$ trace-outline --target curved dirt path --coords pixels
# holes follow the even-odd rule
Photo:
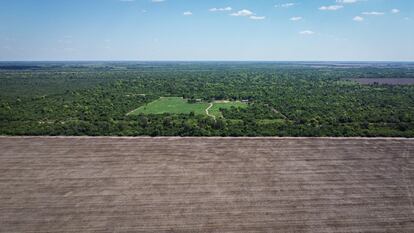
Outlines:
[[[209,107],[205,110],[206,114],[211,117],[215,120],[216,120],[216,117],[215,116],[210,114],[209,111],[213,106],[213,103],[210,103]]]

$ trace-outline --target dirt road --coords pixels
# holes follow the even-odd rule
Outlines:
[[[216,120],[216,117],[213,115],[209,113],[209,111],[213,106],[215,104],[211,103],[210,103],[209,107],[205,110],[206,114],[211,117],[215,120]]]

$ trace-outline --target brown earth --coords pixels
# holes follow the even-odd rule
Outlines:
[[[361,84],[379,84],[398,85],[414,85],[414,78],[356,78],[354,79],[349,79],[349,80],[357,82]]]
[[[231,232],[388,232],[405,233],[414,232],[413,184],[414,180],[414,140],[406,139],[252,138],[146,138],[6,137],[0,137],[0,232]]]

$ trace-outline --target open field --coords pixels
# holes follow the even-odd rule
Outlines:
[[[244,108],[248,105],[239,101],[217,101],[213,102],[213,107],[209,108],[210,104],[205,102],[195,103],[188,103],[187,100],[180,97],[161,97],[161,98],[139,108],[127,114],[129,115],[148,114],[161,114],[165,113],[186,114],[193,112],[196,114],[207,115],[206,109],[208,109],[209,115],[217,117],[222,117],[221,109],[229,109],[232,107],[239,107]]]
[[[218,102],[214,102],[212,107],[209,111],[210,114],[215,116],[216,117],[221,117],[223,116],[221,111],[219,110],[222,109],[229,109],[233,107],[238,108],[246,108],[248,105],[239,101],[228,102],[224,102],[216,101]]]
[[[413,182],[414,178],[414,139],[300,138],[125,138],[83,137],[0,137],[0,232],[238,232],[388,232],[403,233],[414,232]]]
[[[208,103],[198,103],[190,104],[184,99],[180,97],[161,97],[161,98],[152,102],[147,105],[141,107],[129,113],[129,115],[148,114],[160,114],[167,113],[184,114],[188,114],[192,112],[196,114],[205,114],[205,110],[208,106]]]

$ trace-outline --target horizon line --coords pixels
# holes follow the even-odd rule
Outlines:
[[[61,60],[58,59],[54,60],[0,60],[0,63],[13,62],[322,62],[341,62],[364,63],[372,63],[376,62],[381,63],[414,63],[414,60],[233,60],[229,59],[219,60],[208,60],[210,59],[200,60],[195,59],[193,60],[189,59],[185,59],[181,60],[180,59],[174,60],[175,59],[155,60],[135,60],[131,59],[131,60],[116,59],[112,60],[106,59],[83,59],[75,60],[77,59],[69,60]]]

